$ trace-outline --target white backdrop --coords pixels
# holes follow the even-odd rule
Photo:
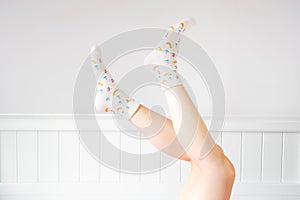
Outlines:
[[[84,1],[2,1],[0,3],[0,180],[0,199],[64,199],[68,198],[87,199],[151,199],[175,199],[184,181],[189,170],[188,163],[180,162],[165,170],[147,177],[139,176],[132,177],[109,170],[98,164],[85,150],[80,143],[72,119],[72,96],[76,77],[93,44],[102,42],[122,32],[145,27],[156,27],[163,28],[185,17],[194,17],[199,25],[185,34],[201,45],[212,59],[216,65],[224,84],[226,99],[226,121],[225,130],[219,143],[234,164],[237,172],[237,178],[232,199],[299,199],[300,163],[300,109],[299,76],[300,72],[298,54],[300,50],[299,28],[300,16],[299,11],[300,1],[292,0],[271,1],[267,0],[250,0],[238,1],[230,0],[190,1],[140,1],[136,0]],[[204,115],[210,115],[212,107],[208,92],[200,78],[195,76],[189,65],[182,62],[179,68],[195,93],[200,112]],[[116,130],[112,123],[106,123],[106,129],[115,131],[115,135],[111,135],[111,143],[122,144],[119,149],[143,153],[140,148],[154,148],[150,145],[142,145]],[[141,64],[147,51],[122,58],[112,65],[112,73],[118,78],[133,67]],[[158,94],[159,88],[144,88],[135,95],[148,106],[163,100]],[[145,94],[150,94],[152,98],[145,98]],[[116,186],[117,192],[111,190]],[[150,186],[154,192],[148,190]]]
[[[232,0],[192,1],[131,1],[90,1],[18,1],[0,1],[0,22],[1,26],[0,45],[0,90],[1,94],[0,113],[72,113],[72,93],[76,77],[81,65],[86,57],[92,44],[100,43],[121,32],[138,28],[149,27],[157,27],[164,28],[182,18],[191,16],[196,19],[198,26],[186,34],[200,44],[214,61],[223,81],[225,89],[228,116],[241,116],[293,118],[300,118],[300,109],[299,76],[300,72],[298,54],[300,50],[299,28],[300,16],[298,10],[300,2],[295,0],[281,1],[256,0],[236,1]],[[208,100],[202,98],[200,103],[204,108],[208,107]],[[132,60],[132,65],[142,64],[142,56],[135,64]]]

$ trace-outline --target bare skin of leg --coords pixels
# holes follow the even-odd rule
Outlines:
[[[224,154],[223,150],[218,145],[211,143],[210,134],[203,120],[198,111],[194,106],[190,98],[182,84],[171,89],[166,90],[165,93],[166,100],[169,106],[169,109],[172,116],[172,120],[176,134],[185,129],[180,129],[185,126],[183,120],[196,124],[196,128],[189,133],[183,133],[186,134],[194,134],[194,139],[188,149],[186,149],[187,154],[191,160],[191,171],[188,179],[180,195],[180,200],[197,200],[201,199],[210,200],[229,200],[231,193],[235,177],[235,171],[233,166],[229,159]],[[202,148],[206,148],[204,153],[208,154],[204,157],[199,159]],[[205,146],[203,142],[210,142],[209,146]]]
[[[142,133],[147,135],[151,134],[152,136],[148,138],[151,143],[157,148],[165,153],[169,155],[186,161],[190,161],[189,157],[181,146],[179,142],[177,141],[176,134],[174,130],[173,125],[171,120],[153,111],[142,105],[141,104],[130,120]],[[154,120],[159,122],[154,125],[154,126],[158,124],[157,130],[156,134],[152,135],[153,133],[153,129],[148,130],[146,127],[148,127],[154,124]],[[181,154],[176,153],[178,149],[182,149]],[[173,146],[169,146],[172,142]]]
[[[215,145],[212,151],[201,161],[196,163],[192,161],[190,162],[191,166],[191,170],[188,179],[185,184],[180,194],[180,200],[203,200],[201,199],[210,200],[229,200],[231,193],[235,177],[235,171],[233,166],[229,159],[225,156],[221,148],[217,145]]]
[[[179,158],[190,162],[191,166],[191,170],[189,177],[182,190],[180,196],[180,200],[197,200],[201,199],[214,200],[214,199],[218,200],[222,199],[226,200],[230,199],[230,196],[235,176],[234,168],[230,161],[224,154],[221,148],[217,145],[215,145],[211,152],[204,159],[200,160],[192,161],[189,156],[185,153]],[[173,125],[171,120],[164,118],[165,122],[163,127],[158,134],[153,137],[149,138],[151,143],[158,149],[162,150],[168,145],[176,138],[176,134],[174,131]],[[150,123],[152,123],[151,117],[155,117],[156,113],[145,107],[141,105],[133,116],[130,120],[134,125],[141,128],[149,126]],[[164,152],[172,156],[174,154],[171,152]]]
[[[231,192],[235,176],[235,171],[233,166],[229,159],[224,154],[223,150],[218,145],[214,145],[209,154],[202,159],[199,159],[199,153],[205,139],[209,133],[205,124],[198,112],[193,112],[193,111],[188,114],[197,119],[197,128],[195,131],[195,136],[190,148],[179,158],[183,160],[189,161],[191,165],[191,171],[188,179],[180,195],[180,200],[197,200],[201,199],[210,200],[226,200],[230,199]],[[176,131],[180,125],[181,115],[181,109],[173,93],[167,90],[165,91],[165,95],[170,107],[173,122],[170,120],[158,114],[143,106],[140,106],[130,120],[135,126],[142,129],[148,126],[153,122],[152,118],[159,119],[159,121],[164,121],[164,124],[158,133],[149,139],[152,144],[159,149],[172,156],[178,157],[172,153],[172,149],[166,150],[164,148],[176,139]],[[181,86],[178,86],[172,90],[177,92],[186,93],[185,89]],[[189,98],[187,98],[185,104],[188,105],[193,105]],[[181,147],[178,143],[178,148],[182,148]],[[194,110],[198,109],[192,108]]]

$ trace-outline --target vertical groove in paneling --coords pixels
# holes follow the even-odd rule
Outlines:
[[[3,154],[2,145],[2,132],[0,129],[0,183],[2,183],[2,152]]]
[[[187,181],[190,171],[190,162],[186,161],[181,161],[181,175],[182,177],[181,182],[183,182]]]
[[[61,182],[61,133],[58,129],[57,133],[58,131],[58,136],[57,140],[58,144],[58,156],[57,154],[58,158],[58,167],[57,165],[58,169],[58,182]]]
[[[19,163],[18,148],[18,131],[16,131],[15,135],[16,133],[16,183],[20,182],[19,181]]]
[[[182,182],[182,160],[179,160],[179,182]]]
[[[280,183],[281,175],[281,167],[282,161],[281,163],[282,151],[282,134],[278,132],[269,132],[264,134],[263,158],[263,163],[262,167],[263,173],[263,182],[265,183],[267,182]]]
[[[100,155],[100,160],[102,159],[103,149],[103,148],[102,144],[104,135],[102,131],[100,131],[100,139],[99,137],[100,141],[100,145],[99,148],[100,152],[99,157]],[[103,172],[104,166],[103,167],[101,163],[99,164],[100,174],[99,172],[100,176],[100,182],[104,181],[103,180],[104,174]]]
[[[78,135],[76,131],[60,131],[60,182],[66,183],[64,182],[78,182],[79,180],[79,154]]]
[[[17,164],[17,160],[16,135],[16,131],[1,131],[0,134],[0,155],[1,159],[0,166],[0,170],[1,182],[4,183],[13,183],[17,182],[16,174],[17,168],[16,169]]]
[[[140,144],[141,154],[142,155],[140,158],[141,170],[148,168],[144,165],[148,164],[144,161],[146,161],[144,155],[148,155],[152,153],[158,153],[155,155],[157,155],[153,160],[153,166],[158,167],[157,171],[155,173],[147,174],[141,173],[141,182],[144,183],[149,182],[153,182],[158,183],[160,178],[159,179],[160,173],[160,159],[159,150],[155,147],[152,144],[148,139],[141,137],[143,136],[141,132],[140,134],[141,138]]]
[[[3,181],[2,177],[3,171],[3,166],[1,165],[5,164],[3,162],[3,156],[2,156],[4,152],[3,153],[4,149],[2,145],[3,139],[2,140],[3,134],[2,136],[2,132],[0,129],[0,183],[4,182]]]
[[[300,140],[300,136],[299,132],[285,132],[285,136],[284,157],[283,178],[283,182],[292,183],[299,183],[300,181],[300,173],[299,169],[300,163],[300,144],[299,146]]]
[[[241,174],[240,175],[241,161],[241,133],[239,132],[224,132],[223,135],[223,150],[225,154],[231,161],[234,166],[236,173],[236,180],[240,180]]]
[[[264,132],[261,132],[261,160],[260,175],[260,181],[262,184],[263,180],[263,174],[264,160]]]
[[[162,157],[161,155],[161,151],[159,151],[159,169],[160,167],[159,172],[159,183],[163,182],[162,181],[162,165],[161,161]]]
[[[121,182],[132,182],[139,183],[141,179],[142,168],[141,167],[141,136],[140,132],[137,131],[133,132],[129,132],[124,131],[120,132],[121,141],[119,150],[121,157],[120,162],[122,163],[120,175],[121,179]],[[135,171],[131,171],[135,174],[129,173],[128,174],[128,169],[133,170]],[[134,135],[131,134],[134,133]]]
[[[121,132],[113,130],[115,131],[104,131],[102,136],[103,136],[102,140],[104,145],[104,141],[111,143],[111,145],[115,146],[118,149],[115,151],[116,155],[114,155],[114,165],[116,165],[117,166],[102,165],[101,170],[102,177],[101,180],[103,182],[114,182],[119,183],[121,177],[120,176],[120,172],[116,170],[120,167],[120,133]],[[107,149],[102,149],[102,159],[108,159],[107,156],[110,156],[106,150]]]
[[[243,182],[243,164],[244,166],[243,161],[243,157],[244,141],[244,133],[242,130],[241,134],[241,138],[240,151],[240,182]]]
[[[282,184],[283,180],[284,165],[284,157],[285,143],[285,133],[283,132],[281,133],[282,137],[282,142],[281,146],[282,144],[281,159],[281,170],[280,181]]]
[[[80,131],[78,131],[78,137],[77,135],[78,139],[78,182],[82,181],[81,180],[81,148],[80,135]]]
[[[37,143],[36,145],[37,137],[35,129],[34,131],[26,131],[18,132],[17,140],[18,156],[18,165],[19,163],[18,178],[19,182],[36,182],[37,178]]]
[[[36,151],[37,155],[37,182],[40,182],[40,165],[39,164],[40,160],[40,156],[39,141],[39,132],[37,129],[36,134],[37,132],[37,137],[36,144],[37,142],[36,146],[37,144],[37,153]]]
[[[121,167],[122,161],[122,151],[121,153],[122,149],[122,133],[120,129],[119,134],[119,169],[122,169],[122,165]],[[121,181],[121,172],[119,172],[118,175],[118,180],[120,184]]]
[[[101,166],[102,152],[101,154],[102,149],[101,145],[102,137],[102,133],[99,129],[99,142],[98,140],[99,144],[99,171],[98,182],[100,183],[101,182],[102,174],[101,170]]]
[[[221,148],[223,148],[223,132],[224,131],[220,132],[220,140]]]
[[[2,132],[0,129],[0,183],[2,183],[3,182],[2,177],[3,170],[1,169],[3,168],[2,165],[3,164],[2,157],[3,152],[2,141],[3,143],[2,138]]]
[[[83,182],[98,182],[99,172],[99,163],[97,160],[99,156],[98,154],[99,150],[98,142],[99,138],[99,135],[98,131],[84,131],[83,133],[82,131],[83,140],[81,140],[80,147],[80,181]],[[88,141],[90,141],[90,149],[86,146]]]
[[[243,181],[252,182],[260,182],[261,178],[261,132],[246,132],[248,133],[244,133],[244,142],[243,147],[244,145],[243,152]]]
[[[38,152],[37,156],[38,178],[40,182],[58,182],[59,170],[59,136],[58,131],[54,130],[50,130],[52,131],[39,131],[37,134],[37,152]]]
[[[139,183],[141,183],[142,179],[141,181],[142,177],[142,134],[143,133],[139,132]]]

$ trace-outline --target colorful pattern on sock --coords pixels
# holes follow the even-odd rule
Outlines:
[[[182,83],[178,74],[175,70],[170,69],[168,66],[162,65],[150,65],[145,67],[152,72],[155,76],[156,78],[163,87],[166,88],[174,87],[174,86],[182,84]]]
[[[131,98],[120,89],[117,85],[115,81],[109,71],[105,67],[103,63],[100,50],[96,47],[93,46],[91,56],[91,65],[95,71],[101,72],[99,77],[97,81],[96,102],[95,103],[96,111],[100,113],[111,113],[118,114],[124,117],[128,113],[129,118],[135,112],[139,105],[139,104],[135,99]]]
[[[97,75],[101,73],[103,73],[103,72],[105,68],[104,62],[103,61],[101,52],[98,46],[96,45],[95,45],[91,48],[91,52],[90,57],[91,65],[94,72],[95,70]]]
[[[177,56],[179,48],[181,32],[182,34],[187,28],[191,26],[190,20],[183,20],[169,27],[162,39],[157,46],[154,51],[153,51],[145,58],[144,64],[156,64],[150,67],[152,72],[155,73],[160,83],[167,87],[173,87],[182,84],[179,76],[177,70],[178,69],[177,64]]]
[[[104,112],[108,113],[109,112],[113,112],[112,105],[112,97],[114,93],[116,86],[115,82],[110,73],[105,69],[103,73],[100,76],[97,82],[97,86],[98,98],[96,103],[97,111],[100,112]],[[100,101],[99,99],[100,96]]]
[[[184,22],[180,22],[169,27],[162,39],[156,48],[156,50],[165,52],[165,54],[172,58],[176,57],[178,52],[180,41],[181,32],[182,34],[185,30],[185,24]]]

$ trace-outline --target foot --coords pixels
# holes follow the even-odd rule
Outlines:
[[[160,83],[168,88],[169,87],[173,87],[182,84],[178,73],[177,72],[177,56],[179,48],[180,42],[180,37],[182,33],[186,30],[191,28],[196,22],[192,19],[185,19],[176,24],[170,26],[161,40],[154,50],[145,58],[144,63],[146,65],[151,65],[150,69],[155,75]]]
[[[97,113],[112,113],[119,114],[122,116],[126,116],[130,118],[136,110],[138,108],[139,104],[135,99],[131,98],[120,89],[117,85],[110,72],[106,69],[102,59],[101,52],[98,46],[94,45],[91,50],[91,64],[94,70],[96,70],[99,75],[97,82],[97,87],[95,101],[95,109]]]

